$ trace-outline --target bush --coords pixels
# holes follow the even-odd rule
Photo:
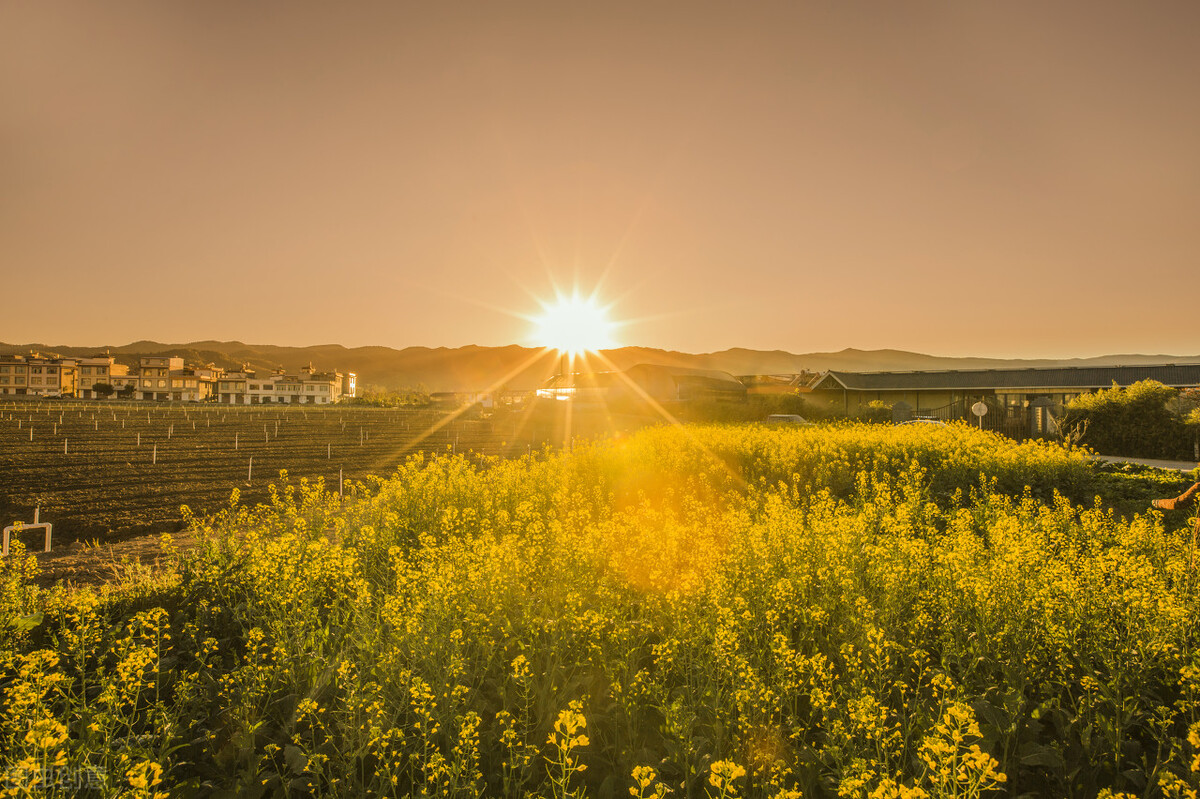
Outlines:
[[[892,424],[894,420],[893,413],[893,405],[877,400],[873,400],[865,406],[859,408],[854,416],[856,420],[869,423],[880,424]]]
[[[1084,429],[1080,442],[1104,454],[1152,458],[1191,458],[1191,442],[1183,422],[1167,405],[1176,398],[1178,391],[1154,380],[1143,380],[1123,389],[1114,384],[1113,388],[1079,396],[1068,404],[1062,424],[1063,429]]]
[[[389,390],[359,389],[355,397],[346,397],[341,400],[341,404],[375,407],[395,408],[400,407],[427,407],[433,403],[432,397],[422,385],[415,388],[393,391]]]

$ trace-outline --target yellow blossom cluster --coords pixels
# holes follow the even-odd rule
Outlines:
[[[38,588],[30,559],[18,555],[0,564],[0,795],[41,797],[197,795],[317,796],[576,797],[601,795],[891,799],[1000,796],[1194,796],[1200,785],[1200,595],[1187,532],[1155,511],[1125,518],[1094,496],[1105,484],[1082,452],[1034,442],[1019,444],[960,425],[928,430],[848,425],[794,429],[748,425],[649,429],[630,437],[509,460],[420,455],[338,497],[320,483],[281,478],[262,507],[231,505],[210,518],[190,517],[198,543],[156,568],[132,567],[102,589]]]

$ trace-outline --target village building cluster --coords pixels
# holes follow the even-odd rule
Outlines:
[[[117,363],[115,356],[103,355],[82,358],[50,357],[32,354],[0,356],[0,395],[15,395],[93,399],[111,398],[162,401],[211,401],[225,404],[244,405],[278,403],[289,404],[330,404],[356,395],[356,376],[353,372],[318,371],[310,365],[293,375],[279,368],[267,374],[244,367],[233,372],[210,364],[202,366],[186,365],[183,358],[175,356],[143,356],[136,367]]]
[[[913,420],[969,420],[996,429],[1016,437],[1046,435],[1072,399],[1084,393],[1150,379],[1178,389],[1200,389],[1200,363],[1154,365],[1014,368],[895,372],[804,371],[790,374],[737,376],[721,371],[639,363],[622,371],[569,372],[552,376],[536,391],[445,392],[432,394],[433,401],[447,405],[478,404],[486,411],[498,405],[522,404],[528,399],[568,400],[578,404],[684,403],[699,400],[745,402],[751,395],[776,394],[798,396],[819,412],[855,416],[887,410],[895,424]],[[356,374],[317,370],[311,365],[294,374],[281,369],[258,373],[247,366],[231,371],[212,365],[187,365],[181,356],[141,356],[136,367],[118,363],[112,355],[72,358],[32,354],[0,356],[0,395],[207,402],[231,405],[289,404],[325,405],[356,396]]]

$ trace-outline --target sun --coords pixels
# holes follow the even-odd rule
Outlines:
[[[577,293],[567,297],[559,295],[553,303],[542,302],[543,314],[530,319],[534,326],[532,338],[539,345],[572,355],[617,347],[615,332],[618,325],[608,318],[608,308],[597,303],[594,297],[583,298]]]

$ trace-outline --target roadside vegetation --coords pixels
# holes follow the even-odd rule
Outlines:
[[[1181,391],[1152,380],[1144,380],[1124,388],[1118,387],[1080,395],[1069,403],[1061,426],[1067,435],[1101,453],[1131,457],[1177,459],[1198,459],[1197,450],[1200,446],[1200,390]]]
[[[97,588],[36,588],[33,561],[16,555],[0,564],[0,786],[14,796],[628,796],[749,797],[1192,796],[1200,782],[1200,662],[1195,551],[1184,513],[1117,514],[1095,496],[1125,476],[1099,474],[1084,453],[1032,442],[1021,444],[963,426],[751,426],[655,427],[618,439],[506,460],[420,453],[385,479],[367,479],[341,500],[320,481],[279,479],[264,506],[244,507],[235,495],[221,513],[193,521],[200,544],[155,568],[130,565],[123,578]]]

